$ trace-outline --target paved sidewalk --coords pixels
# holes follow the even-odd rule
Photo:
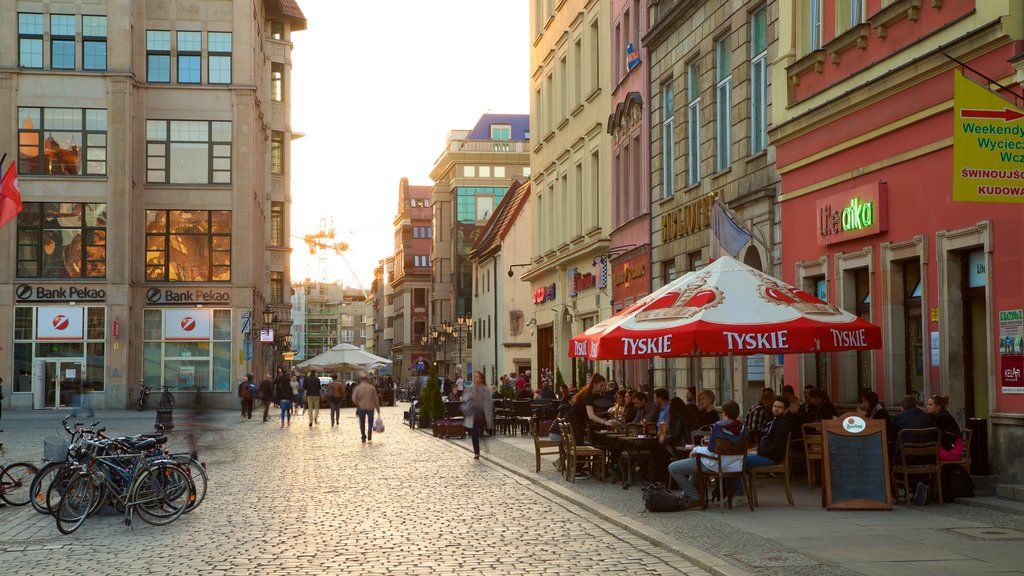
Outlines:
[[[1021,574],[1024,551],[1024,517],[981,507],[953,504],[910,507],[900,504],[891,511],[826,511],[820,507],[820,488],[809,489],[804,478],[795,479],[792,485],[796,507],[788,507],[781,482],[768,482],[758,489],[761,505],[753,514],[745,507],[722,513],[716,508],[659,514],[645,513],[639,486],[624,491],[620,485],[579,478],[575,484],[566,483],[553,467],[554,456],[542,457],[541,473],[535,473],[533,439],[529,436],[501,436],[485,439],[482,451],[485,457],[542,487],[657,544],[676,551],[714,574],[796,575],[885,575],[898,573],[941,575]],[[469,450],[469,438],[446,441]]]

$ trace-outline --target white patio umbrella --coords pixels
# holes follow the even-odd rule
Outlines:
[[[326,351],[295,366],[299,369],[310,370],[322,372],[332,372],[356,370],[367,370],[392,363],[390,360],[367,352],[347,343],[341,343]]]

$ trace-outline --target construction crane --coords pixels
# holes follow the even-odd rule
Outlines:
[[[328,228],[327,218],[320,218],[320,231],[313,234],[308,234],[302,237],[292,235],[296,238],[302,240],[307,244],[311,255],[318,255],[320,282],[327,283],[327,254],[332,251],[342,259],[363,295],[366,299],[367,293],[362,283],[344,254],[350,248],[346,242],[334,242],[336,233],[332,217]]]

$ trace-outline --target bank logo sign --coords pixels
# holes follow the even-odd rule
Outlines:
[[[58,302],[89,301],[106,301],[106,292],[103,287],[87,285],[62,285],[48,284],[44,285],[20,284],[15,289],[16,300],[20,302]]]
[[[954,70],[954,125],[953,136],[954,152],[953,201],[1024,203],[1024,111],[995,93],[965,77],[959,70]]]
[[[226,290],[206,289],[181,289],[152,287],[146,290],[146,304],[153,304],[230,304],[230,291]]]
[[[37,308],[36,331],[36,340],[84,340],[84,307],[46,306],[41,306]]]
[[[212,309],[165,309],[164,314],[164,331],[163,335],[165,340],[178,340],[201,341],[210,340],[211,336],[212,314]]]

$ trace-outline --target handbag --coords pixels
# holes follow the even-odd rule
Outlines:
[[[471,415],[473,411],[473,402],[471,399],[463,401],[460,405],[460,410],[463,415],[467,417]]]
[[[378,414],[374,423],[373,427],[373,431],[379,433],[384,433],[385,427],[383,421],[380,415]]]

